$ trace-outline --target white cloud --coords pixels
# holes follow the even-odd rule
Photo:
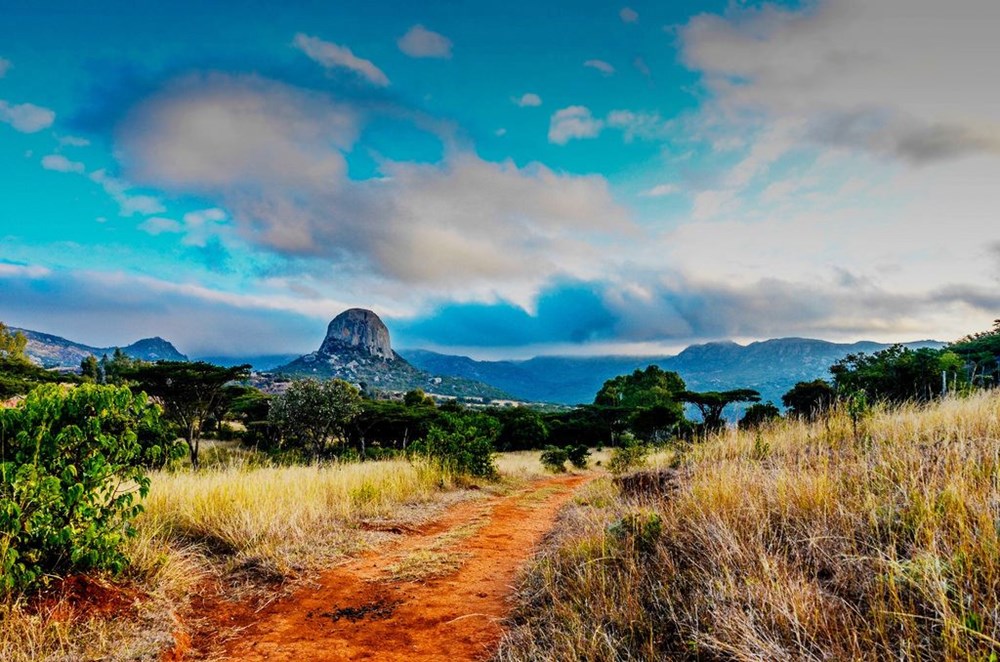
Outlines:
[[[635,112],[627,110],[614,110],[607,115],[607,126],[622,130],[626,142],[630,142],[636,139],[653,140],[665,137],[669,128],[668,123],[656,112]]]
[[[681,192],[681,188],[675,184],[659,184],[643,192],[642,195],[646,197],[662,197],[676,194]]]
[[[427,29],[421,25],[417,24],[410,28],[397,42],[399,49],[407,55],[417,58],[451,58],[452,42],[446,37],[436,32]]]
[[[506,135],[507,133],[507,129],[502,127],[497,129],[496,129],[494,133],[497,137],[502,137]]]
[[[138,225],[139,229],[149,234],[154,236],[166,233],[179,233],[183,231],[181,224],[175,220],[162,217],[152,217],[147,219]]]
[[[2,78],[8,73],[12,66],[12,63],[8,60],[0,57],[0,78]]]
[[[83,163],[72,161],[60,154],[50,154],[42,158],[41,163],[43,168],[54,171],[68,173],[83,173],[85,170],[85,166]]]
[[[604,126],[604,121],[593,117],[592,112],[585,106],[571,106],[557,111],[551,116],[548,137],[549,142],[560,145],[564,145],[571,140],[593,138],[599,135]]]
[[[773,116],[795,117],[805,122],[812,140],[888,155],[918,164],[983,151],[1000,153],[1000,87],[990,84],[999,52],[994,28],[1000,21],[1000,4],[986,0],[959,0],[945,4],[932,0],[827,0],[805,10],[785,10],[768,4],[761,9],[737,10],[722,17],[705,14],[696,17],[680,31],[685,63],[702,72],[708,88],[729,112],[765,112]]]
[[[89,178],[100,186],[118,203],[121,216],[132,216],[137,214],[146,215],[151,215],[164,212],[165,208],[159,199],[155,196],[129,193],[130,185],[123,180],[110,176],[103,168],[90,173]]]
[[[536,164],[524,166],[486,161],[466,150],[450,146],[439,164],[382,161],[380,177],[359,181],[348,178],[344,152],[352,149],[371,110],[260,78],[217,75],[187,78],[170,85],[135,108],[120,128],[117,143],[130,180],[181,194],[196,194],[226,210],[239,237],[257,247],[292,259],[325,261],[338,275],[373,283],[403,283],[426,291],[502,292],[519,297],[555,273],[591,273],[599,261],[586,240],[591,233],[625,232],[630,227],[623,210],[614,203],[604,178],[562,175]]]
[[[584,66],[595,69],[605,75],[610,75],[615,72],[615,68],[609,63],[605,61],[597,59],[591,59],[584,62]]]
[[[625,7],[620,10],[619,15],[622,21],[626,23],[633,23],[637,22],[639,18],[639,13],[629,7]]]
[[[0,100],[0,121],[10,125],[16,130],[23,133],[35,133],[51,126],[55,119],[55,114],[52,110],[29,103],[13,105],[5,101]]]
[[[542,100],[539,95],[532,93],[526,93],[519,97],[515,97],[511,99],[515,104],[521,107],[536,107],[542,105]]]
[[[304,53],[310,58],[326,68],[341,68],[349,70],[361,76],[376,86],[384,87],[389,85],[390,81],[383,71],[370,61],[356,56],[348,47],[325,41],[319,38],[299,33],[294,36],[293,45]]]

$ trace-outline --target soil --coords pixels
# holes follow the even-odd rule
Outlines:
[[[439,519],[422,527],[401,529],[402,539],[326,572],[313,583],[260,609],[209,597],[194,601],[195,618],[188,618],[174,648],[163,656],[163,660],[214,659],[283,661],[338,660],[420,661],[425,660],[477,660],[489,658],[499,641],[515,577],[553,525],[558,511],[590,476],[566,475],[538,481],[509,495],[455,505]]]

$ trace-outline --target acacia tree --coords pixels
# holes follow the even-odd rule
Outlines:
[[[799,382],[791,389],[782,396],[782,403],[788,408],[791,415],[813,420],[825,414],[833,405],[836,399],[836,391],[833,386],[823,379],[819,379],[809,382]]]
[[[337,379],[324,381],[312,379],[294,381],[285,393],[273,399],[268,417],[269,423],[276,428],[289,445],[306,449],[315,460],[325,453],[331,440],[345,437],[346,427],[361,411],[361,396],[359,390],[345,381]]]
[[[736,389],[722,392],[715,391],[701,392],[684,391],[677,395],[680,401],[692,404],[699,409],[702,416],[705,429],[709,431],[718,431],[724,427],[724,421],[722,415],[725,407],[731,404],[739,402],[757,402],[761,399],[758,391],[751,389]]]
[[[6,325],[0,321],[0,358],[17,361],[23,361],[27,360],[25,353],[27,338],[19,331],[11,333]]]
[[[198,468],[199,462],[201,425],[205,418],[213,412],[226,384],[245,379],[249,374],[250,366],[246,364],[227,368],[204,362],[183,362],[161,361],[154,364],[144,363],[133,364],[122,370],[121,375],[129,381],[133,390],[142,391],[160,400],[164,406],[166,418],[178,426],[187,445],[193,467]]]

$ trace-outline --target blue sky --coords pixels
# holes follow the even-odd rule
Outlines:
[[[774,4],[718,2],[586,2],[290,3],[276,14],[273,3],[6,1],[0,26],[0,320],[98,345],[124,344],[144,335],[163,335],[191,355],[309,351],[320,341],[326,321],[348,306],[372,307],[387,320],[397,346],[425,347],[485,357],[670,351],[693,342],[800,335],[834,340],[951,338],[989,326],[1000,308],[1000,191],[1000,92],[993,83],[1000,9],[990,1],[828,0]]]

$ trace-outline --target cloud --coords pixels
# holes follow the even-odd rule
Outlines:
[[[604,121],[593,117],[590,110],[583,106],[571,106],[557,111],[551,116],[548,137],[549,142],[556,144],[563,145],[574,139],[584,139],[597,137],[600,133],[604,126]]]
[[[526,93],[519,97],[515,97],[511,99],[515,104],[521,107],[536,107],[542,105],[542,101],[539,95],[532,93]]]
[[[639,18],[639,13],[629,7],[625,7],[620,10],[619,15],[621,19],[624,23],[636,23]]]
[[[636,139],[653,140],[664,138],[668,134],[669,124],[656,112],[635,112],[627,110],[614,110],[609,113],[606,120],[609,127],[622,130],[625,141],[630,142]]]
[[[83,163],[72,161],[60,154],[51,154],[43,157],[41,161],[42,167],[48,170],[67,173],[71,172],[76,173],[83,173],[85,170],[85,166]]]
[[[75,136],[59,136],[58,141],[61,146],[84,147],[91,145],[90,141],[84,138]]]
[[[134,108],[118,130],[116,143],[130,180],[182,195],[193,193],[227,211],[238,237],[252,246],[292,260],[321,260],[342,277],[373,279],[438,290],[527,292],[555,273],[591,273],[596,266],[595,252],[588,242],[591,233],[626,233],[631,226],[601,177],[563,175],[541,165],[486,161],[469,151],[452,145],[438,164],[381,160],[379,176],[362,180],[349,179],[344,152],[359,149],[365,123],[383,117],[375,110],[254,76],[214,75],[179,79]]]
[[[183,231],[181,224],[175,220],[162,217],[152,217],[147,219],[138,225],[139,229],[151,235],[155,236],[166,233],[179,233]]]
[[[151,215],[164,212],[165,208],[159,198],[149,195],[133,194],[129,193],[130,185],[123,180],[110,176],[103,168],[89,174],[89,178],[100,185],[115,201],[119,205],[120,215],[125,216],[132,216],[137,214],[146,215]]]
[[[23,133],[36,133],[51,126],[54,122],[56,114],[52,110],[29,103],[13,105],[5,101],[0,100],[0,122],[11,125],[16,130]]]
[[[677,184],[659,184],[643,192],[642,195],[648,197],[662,197],[679,193],[681,189]]]
[[[615,69],[612,65],[605,61],[597,59],[591,59],[586,61],[585,61],[583,66],[595,69],[605,75],[610,75],[614,73]]]
[[[645,60],[641,56],[637,56],[633,61],[633,67],[642,74],[645,78],[650,78],[652,74],[650,69]]]
[[[390,82],[386,74],[370,61],[356,56],[348,47],[339,45],[314,37],[299,33],[293,38],[293,45],[313,60],[327,69],[340,68],[349,70],[364,78],[374,85],[382,87],[388,86]]]
[[[0,78],[3,78],[9,71],[12,67],[12,63],[8,60],[0,57]]]
[[[445,36],[427,29],[423,25],[417,24],[410,28],[397,42],[399,49],[405,54],[415,58],[451,58],[452,42]]]
[[[989,84],[998,52],[993,26],[1000,20],[1000,5],[983,0],[961,0],[945,5],[932,0],[889,0],[873,3],[862,0],[827,0],[796,11],[767,5],[759,9],[734,10],[723,17],[705,14],[693,18],[680,32],[684,62],[702,73],[708,89],[728,112],[762,112],[774,117],[793,117],[803,121],[808,135],[815,141],[869,151],[919,165],[980,152],[1000,153],[1000,90]]]

